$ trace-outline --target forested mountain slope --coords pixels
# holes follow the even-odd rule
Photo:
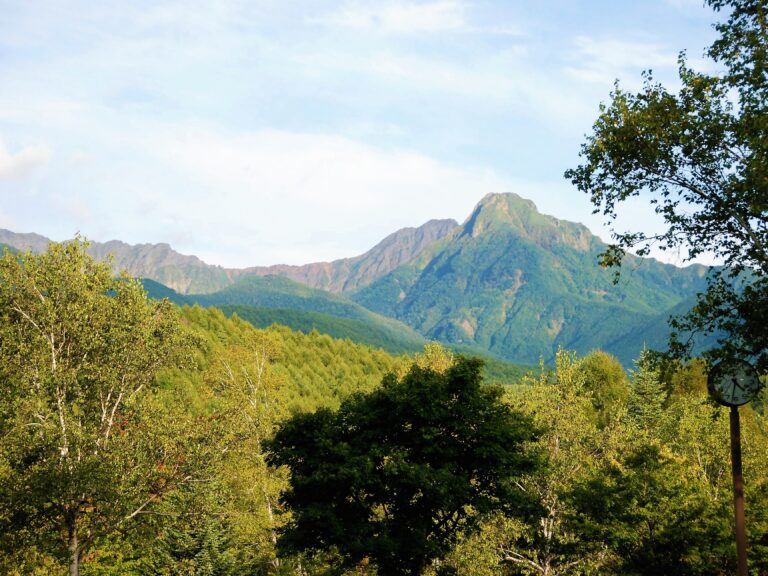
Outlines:
[[[426,337],[449,343],[476,344],[500,356],[517,362],[534,363],[541,357],[550,362],[559,346],[585,353],[597,347],[612,352],[628,365],[644,345],[641,337],[666,333],[666,312],[703,288],[707,268],[699,265],[679,268],[650,259],[628,257],[619,284],[613,285],[613,273],[597,265],[598,255],[607,246],[584,226],[538,213],[533,203],[513,194],[493,194],[485,196],[459,230],[431,246],[410,262],[352,295],[353,299],[371,310],[400,319]]]
[[[428,341],[411,329],[398,321],[379,316],[347,301],[347,307],[332,308],[343,315],[337,315],[314,311],[313,305],[320,309],[327,308],[329,298],[337,306],[345,302],[345,298],[313,290],[299,285],[292,288],[300,294],[309,295],[299,306],[283,292],[278,292],[270,297],[262,292],[263,299],[259,299],[259,291],[246,291],[240,300],[229,292],[222,300],[239,302],[232,304],[218,304],[219,295],[182,295],[152,280],[142,279],[148,297],[155,299],[166,298],[178,305],[188,307],[197,304],[211,306],[211,302],[228,317],[236,316],[257,328],[268,328],[274,325],[280,325],[305,334],[317,333],[339,339],[346,339],[358,344],[382,349],[391,354],[411,354],[421,351]],[[454,350],[459,353],[482,357],[485,363],[484,374],[488,381],[499,383],[516,382],[532,368],[508,362],[489,354],[477,347],[453,345]],[[289,308],[273,307],[268,305],[291,302],[295,305]],[[284,286],[292,284],[289,280],[277,277],[276,281]],[[260,302],[256,306],[242,302]],[[257,284],[269,278],[255,280]]]
[[[118,241],[91,244],[90,252],[100,260],[112,253],[114,269],[159,282],[156,292],[170,287],[174,293],[156,294],[181,304],[197,302],[205,306],[245,306],[269,310],[247,312],[256,324],[264,325],[269,317],[301,330],[314,323],[335,336],[348,337],[398,353],[420,346],[424,338],[484,351],[516,363],[535,364],[542,358],[550,362],[559,346],[585,353],[599,347],[616,355],[629,367],[643,346],[664,346],[668,332],[666,321],[671,311],[684,312],[684,304],[705,286],[706,267],[696,265],[683,268],[628,256],[618,285],[613,284],[613,273],[598,266],[598,256],[607,246],[583,225],[540,214],[533,203],[513,194],[491,194],[484,197],[461,227],[451,220],[432,220],[420,227],[398,230],[361,256],[301,266],[280,265],[233,270],[209,265],[194,256],[181,255],[166,244],[132,246]],[[17,234],[0,230],[0,242],[23,250],[44,251],[48,239],[35,234]]]
[[[309,288],[281,277],[254,277],[244,278],[225,290],[211,294],[195,294],[183,295],[153,280],[141,279],[149,296],[154,299],[166,298],[180,306],[198,304],[223,310],[227,316],[236,315],[259,328],[265,328],[274,324],[280,324],[305,333],[315,330],[336,338],[347,338],[355,342],[383,349],[394,354],[419,351],[427,341],[412,329],[396,320],[380,316],[341,296]]]

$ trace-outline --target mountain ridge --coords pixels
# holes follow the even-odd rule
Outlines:
[[[628,366],[643,346],[632,339],[633,327],[643,326],[645,335],[651,334],[650,326],[658,325],[659,332],[667,330],[664,314],[703,287],[707,268],[698,264],[680,268],[651,259],[642,259],[628,254],[620,283],[614,286],[612,272],[598,267],[597,258],[607,246],[584,225],[541,214],[530,200],[509,193],[485,195],[455,233],[429,247],[411,261],[350,296],[360,304],[383,315],[398,318],[428,338],[450,343],[466,343],[480,346],[493,353],[516,362],[535,363],[541,358],[551,361],[559,345],[585,354],[597,346],[615,354]]]
[[[535,364],[542,358],[550,362],[559,346],[585,353],[600,347],[616,355],[628,367],[646,342],[663,342],[667,335],[666,317],[704,288],[707,267],[695,264],[681,268],[652,259],[627,255],[619,284],[613,283],[613,272],[598,266],[598,255],[608,246],[584,225],[540,213],[533,202],[511,193],[485,195],[460,225],[452,220],[431,220],[420,227],[397,230],[361,256],[299,266],[276,266],[227,269],[208,265],[195,256],[178,255],[168,244],[131,246],[118,241],[95,245],[92,250],[101,259],[111,250],[115,268],[128,267],[129,273],[150,278],[180,293],[176,296],[208,306],[252,306],[270,309],[296,309],[360,321],[372,321],[387,326],[387,337],[397,330],[453,345],[482,349],[513,362]],[[44,238],[36,234],[17,235],[0,230],[0,243],[38,248]]]
[[[134,277],[150,278],[182,294],[204,294],[217,292],[230,286],[243,276],[282,276],[311,287],[338,293],[347,292],[366,286],[379,277],[411,259],[426,247],[458,227],[458,222],[448,219],[433,219],[420,226],[403,228],[389,235],[365,253],[353,257],[295,266],[281,264],[240,268],[227,268],[206,263],[196,256],[181,254],[166,243],[144,243],[132,245],[118,240],[91,242],[88,252],[98,260],[105,261],[110,254],[115,272],[125,270]],[[35,233],[17,233],[0,228],[0,243],[22,251],[43,252],[52,240]]]

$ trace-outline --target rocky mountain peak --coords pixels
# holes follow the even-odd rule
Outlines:
[[[541,214],[534,203],[513,193],[489,193],[478,203],[468,218],[462,225],[461,235],[476,238],[495,232],[511,233],[547,248],[557,245],[568,245],[581,251],[588,251],[598,239],[582,224],[558,219],[552,216]]]

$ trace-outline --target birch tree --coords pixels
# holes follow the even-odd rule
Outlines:
[[[178,486],[190,480],[190,470],[197,458],[185,448],[181,423],[169,420],[149,393],[158,370],[178,360],[183,340],[177,315],[169,302],[149,302],[138,280],[112,277],[108,264],[97,264],[85,251],[87,244],[78,239],[64,244],[51,244],[46,254],[5,255],[0,261],[0,471],[0,547],[10,554],[27,546],[37,546],[49,553],[66,558],[71,576],[78,576],[81,558],[97,539],[121,529]]]

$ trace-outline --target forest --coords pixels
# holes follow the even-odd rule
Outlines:
[[[672,363],[643,350],[629,374],[612,356],[598,350],[582,357],[561,349],[555,361],[502,386],[482,383],[481,363],[431,343],[420,353],[400,356],[314,332],[305,335],[277,325],[263,330],[219,311],[149,300],[139,281],[118,277],[85,253],[82,242],[70,242],[38,256],[7,253],[0,263],[2,378],[5,389],[0,401],[0,571],[5,574],[258,574],[731,574],[735,565],[727,411],[708,398],[704,362]],[[751,566],[756,574],[768,572],[768,431],[761,401],[741,408]]]
[[[679,89],[671,93],[647,72],[640,92],[626,92],[618,83],[581,147],[580,164],[565,175],[610,222],[641,192],[664,222],[660,232],[614,231],[614,244],[597,246],[584,227],[544,217],[519,196],[488,195],[461,229],[360,291],[354,303],[273,277],[244,277],[213,295],[184,298],[149,297],[143,281],[94,258],[80,236],[37,253],[5,249],[0,262],[0,575],[316,576],[729,575],[737,572],[730,426],[740,418],[750,575],[768,575],[768,420],[765,390],[729,411],[713,399],[707,379],[734,360],[755,368],[763,385],[768,373],[768,9],[763,0],[708,0],[707,5],[728,15],[707,55],[723,69],[713,76],[690,69],[685,52],[679,57]],[[527,288],[537,297],[516,311],[533,323],[571,281],[558,261],[586,271],[579,312],[602,306],[605,329],[623,329],[621,309],[593,280],[613,266],[620,275],[662,266],[626,267],[657,248],[684,251],[687,263],[710,253],[721,265],[689,270],[697,294],[672,321],[667,350],[638,347],[632,368],[600,348],[580,353],[563,347],[531,369],[421,339],[479,332],[497,319],[508,349],[534,353],[537,338],[549,341],[564,327],[562,316],[538,333],[508,319],[524,274],[507,264],[533,254],[527,270],[542,268]],[[652,275],[660,289],[649,292],[627,283],[646,311],[669,310],[660,286],[677,289],[665,275]],[[562,260],[547,260],[541,246],[570,240]],[[382,324],[368,308],[376,298],[381,310],[415,323],[414,332],[394,316]],[[262,308],[280,310],[281,317],[306,332],[266,322]],[[716,344],[700,353],[688,336],[704,333]],[[317,297],[323,306],[300,313],[284,302],[307,302]],[[575,323],[573,333],[588,342],[590,325]],[[509,242],[511,225],[531,242]],[[469,264],[488,260],[479,280]],[[478,315],[446,318],[453,308]],[[309,328],[325,325],[338,338]]]

